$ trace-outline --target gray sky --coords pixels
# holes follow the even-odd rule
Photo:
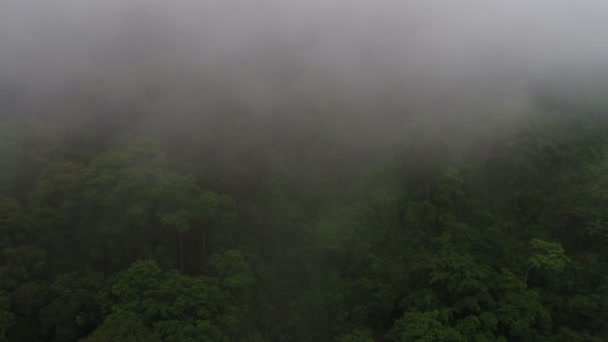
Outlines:
[[[397,98],[413,112],[443,114],[477,111],[514,112],[522,111],[530,84],[554,74],[570,70],[603,68],[608,60],[608,2],[600,0],[525,0],[295,1],[241,1],[71,0],[40,1],[26,0],[1,0],[0,5],[0,77],[3,82],[16,82],[35,94],[52,93],[65,87],[85,84],[95,92],[128,99],[153,86],[169,101],[156,103],[158,110],[170,108],[178,102],[187,110],[193,111],[202,106],[201,99],[222,96],[242,104],[243,109],[256,113],[271,112],[294,104],[313,106],[359,98],[358,106],[373,113],[379,96]],[[207,97],[199,96],[204,87]]]

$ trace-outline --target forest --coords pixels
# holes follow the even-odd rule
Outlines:
[[[350,342],[399,341],[608,341],[608,78],[603,67],[580,68],[580,58],[541,70],[531,79],[529,67],[513,72],[512,66],[468,64],[472,53],[463,62],[390,62],[408,56],[389,53],[395,42],[376,42],[384,57],[356,45],[361,61],[329,58],[335,50],[302,38],[296,43],[277,36],[247,45],[241,40],[228,42],[222,53],[199,62],[208,52],[180,54],[179,35],[149,17],[131,16],[116,38],[79,44],[103,55],[82,65],[73,44],[79,33],[42,36],[56,45],[6,45],[15,55],[0,57],[0,341],[250,341],[327,341]]]
[[[1,287],[0,334],[8,341],[233,341],[508,341],[604,341],[608,336],[608,101],[539,94],[536,111],[523,122],[477,138],[469,147],[455,150],[447,139],[405,141],[375,168],[367,168],[344,150],[342,165],[332,165],[327,151],[307,157],[284,138],[284,150],[266,156],[247,154],[247,144],[223,148],[221,156],[205,148],[207,144],[183,133],[184,142],[143,136],[126,122],[106,122],[95,114],[72,128],[53,117],[54,125],[41,118],[3,120],[1,127],[2,174],[0,207]],[[212,130],[217,134],[234,135],[229,127]]]

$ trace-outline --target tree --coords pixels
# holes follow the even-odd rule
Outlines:
[[[451,341],[466,341],[465,337],[461,335],[454,329],[444,324],[441,319],[441,314],[436,310],[431,312],[406,312],[403,317],[395,321],[395,324],[387,336],[393,341],[429,341]]]
[[[242,296],[254,283],[248,266],[237,251],[231,251],[221,256],[215,256],[212,263],[218,278],[203,276],[187,276],[175,271],[163,272],[153,260],[136,261],[127,269],[115,275],[109,284],[108,289],[101,294],[104,312],[108,314],[106,320],[110,326],[102,329],[118,329],[113,321],[119,319],[125,313],[138,318],[145,327],[165,340],[175,341],[224,340],[236,336],[239,332],[242,320],[246,317],[246,297]]]
[[[562,271],[570,261],[568,257],[567,257],[563,248],[559,243],[553,242],[549,242],[538,239],[530,239],[530,245],[533,252],[529,258],[529,264],[524,277],[524,283],[528,285],[528,279],[531,269],[544,269],[555,272]]]

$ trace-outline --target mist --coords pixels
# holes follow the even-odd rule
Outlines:
[[[456,150],[477,145],[480,138],[500,132],[533,111],[538,90],[548,84],[572,85],[595,84],[608,62],[608,45],[603,44],[608,6],[601,1],[476,1],[311,1],[264,1],[244,3],[212,1],[57,1],[50,3],[4,0],[0,5],[0,87],[1,117],[7,119],[41,117],[47,120],[43,127],[65,146],[96,140],[95,152],[143,135],[150,136],[175,149],[200,151],[198,158],[237,179],[254,170],[286,169],[286,173],[332,174],[332,181],[343,178],[343,170],[379,166],[409,141],[429,142],[443,141]]]
[[[604,0],[482,0],[328,1],[62,0],[50,1],[0,0],[0,340],[14,341],[393,341],[608,340],[608,211],[608,95],[608,3]]]
[[[176,112],[191,110],[202,116],[207,104],[224,97],[250,115],[263,116],[282,111],[282,115],[290,115],[288,107],[297,102],[313,107],[329,103],[345,103],[356,97],[371,121],[382,114],[378,107],[384,101],[399,102],[399,111],[436,118],[473,111],[496,116],[514,115],[524,107],[532,85],[544,78],[572,69],[598,69],[604,67],[608,51],[603,41],[608,5],[600,1],[537,1],[533,2],[471,1],[458,2],[438,1],[373,2],[265,1],[248,3],[133,1],[61,1],[43,4],[26,1],[3,1],[0,8],[0,41],[2,48],[0,72],[4,84],[15,84],[29,98],[25,101],[35,106],[37,101],[53,98],[57,101],[68,88],[94,92],[99,96],[135,102],[150,88],[157,88],[150,110],[160,110],[166,102],[179,101],[182,109],[169,105]]]
[[[278,155],[295,169],[315,167],[328,169],[374,165],[381,156],[389,156],[407,141],[447,141],[452,148],[475,145],[479,137],[494,134],[533,112],[538,91],[549,84],[578,89],[601,80],[608,60],[608,46],[603,44],[608,6],[601,1],[540,1],[530,2],[476,1],[383,1],[371,3],[360,1],[263,1],[247,3],[228,3],[216,1],[60,1],[49,3],[4,0],[0,5],[0,77],[2,118],[44,117],[48,129],[67,145],[93,137],[99,141],[97,150],[107,148],[105,141],[126,141],[139,135],[151,136],[181,149],[200,145],[219,168],[234,172],[236,160],[254,159],[253,164],[267,164]]]

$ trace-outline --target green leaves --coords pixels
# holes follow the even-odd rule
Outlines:
[[[536,338],[536,336],[546,332],[549,327],[551,320],[550,316],[547,310],[541,302],[540,294],[536,291],[532,290],[526,288],[524,283],[519,279],[510,271],[504,270],[498,277],[498,290],[496,308],[494,311],[498,321],[498,330],[500,334],[507,337],[511,336],[517,338]]]
[[[538,239],[532,239],[530,242],[530,246],[533,254],[529,257],[529,261],[532,267],[540,269],[542,268],[557,272],[563,270],[570,261],[570,259],[566,256],[564,248],[559,243],[553,242],[549,242]]]
[[[117,274],[111,282],[111,286],[110,295],[125,306],[120,309],[136,312],[140,312],[141,305],[149,291],[160,285],[161,281],[162,271],[154,261],[149,260],[138,261],[133,264],[126,270]]]
[[[214,275],[218,277],[221,281],[221,285],[230,291],[239,291],[252,287],[255,281],[251,269],[244,256],[237,250],[229,250],[222,254],[213,256],[210,261],[210,265]]]
[[[180,210],[176,212],[171,212],[160,215],[160,220],[161,224],[174,228],[177,232],[182,233],[187,232],[190,228],[190,218],[191,214],[185,210]]]
[[[466,341],[466,338],[457,331],[442,322],[441,314],[437,311],[429,312],[406,312],[403,317],[397,320],[388,335],[391,340],[400,342],[413,341],[419,341],[430,342],[434,341],[457,342]]]
[[[510,127],[498,127],[469,149],[451,145],[449,140],[413,136],[394,165],[369,178],[350,169],[357,164],[381,167],[353,155],[351,164],[339,158],[326,165],[316,165],[315,153],[298,153],[286,159],[282,145],[254,156],[245,144],[240,154],[225,155],[226,149],[214,149],[213,136],[176,137],[168,133],[166,146],[141,138],[119,148],[129,138],[112,140],[83,129],[57,146],[45,128],[0,124],[0,265],[0,339],[76,341],[88,335],[88,341],[371,341],[385,339],[396,341],[467,341],[608,340],[608,253],[608,168],[605,109],[593,108],[600,116],[591,120],[574,106],[550,109],[560,114],[536,113]],[[113,124],[100,131],[109,136]],[[334,171],[322,171],[331,164]]]
[[[350,333],[344,334],[337,338],[337,342],[374,342],[374,340],[371,335],[370,332],[362,330],[356,330]]]
[[[11,305],[9,296],[3,291],[0,291],[0,341],[5,341],[5,336],[7,331],[15,322],[15,315],[11,312],[10,307]]]
[[[115,314],[109,316],[102,325],[97,328],[94,332],[83,341],[90,342],[120,341],[131,342],[158,342],[162,341],[161,337],[146,326],[143,323],[140,317],[134,313],[124,312],[123,313]]]
[[[116,326],[116,321],[127,315],[132,323],[143,333],[158,334],[163,340],[180,341],[224,340],[238,332],[245,309],[240,292],[253,286],[253,279],[248,265],[238,251],[230,251],[223,255],[212,258],[212,263],[219,278],[200,276],[190,277],[175,271],[163,272],[153,260],[137,261],[126,270],[117,274],[111,281],[107,293],[101,296],[108,299],[106,307],[110,314],[100,329],[104,331],[108,329],[122,331],[122,326]]]
[[[59,275],[56,280],[51,284],[49,297],[50,299],[49,304],[40,310],[39,316],[42,329],[47,335],[52,337],[57,340],[77,340],[87,335],[101,323],[101,315],[99,306],[96,300],[96,294],[105,283],[103,277],[99,274],[93,273],[82,276],[75,273]]]
[[[34,225],[44,236],[48,236],[48,249],[59,255],[65,252],[80,253],[86,261],[80,264],[103,265],[105,270],[118,268],[140,257],[146,249],[162,240],[176,241],[166,237],[168,233],[180,238],[177,245],[173,243],[171,247],[178,251],[178,260],[173,261],[181,269],[188,265],[196,269],[207,253],[206,245],[211,243],[214,236],[214,228],[233,224],[236,220],[236,203],[229,197],[200,189],[194,178],[169,171],[164,154],[156,142],[148,140],[140,140],[125,148],[107,151],[96,156],[86,163],[58,162],[51,164],[44,173],[31,197],[32,208],[28,208],[35,218]],[[205,242],[203,248],[196,249],[184,242],[190,239],[199,239],[203,234]],[[16,211],[8,203],[0,208]],[[58,237],[49,231],[65,233]],[[186,262],[186,256],[199,262]]]
[[[607,244],[608,244],[608,219],[596,219],[589,223],[587,228],[587,232],[589,235],[591,237]]]

